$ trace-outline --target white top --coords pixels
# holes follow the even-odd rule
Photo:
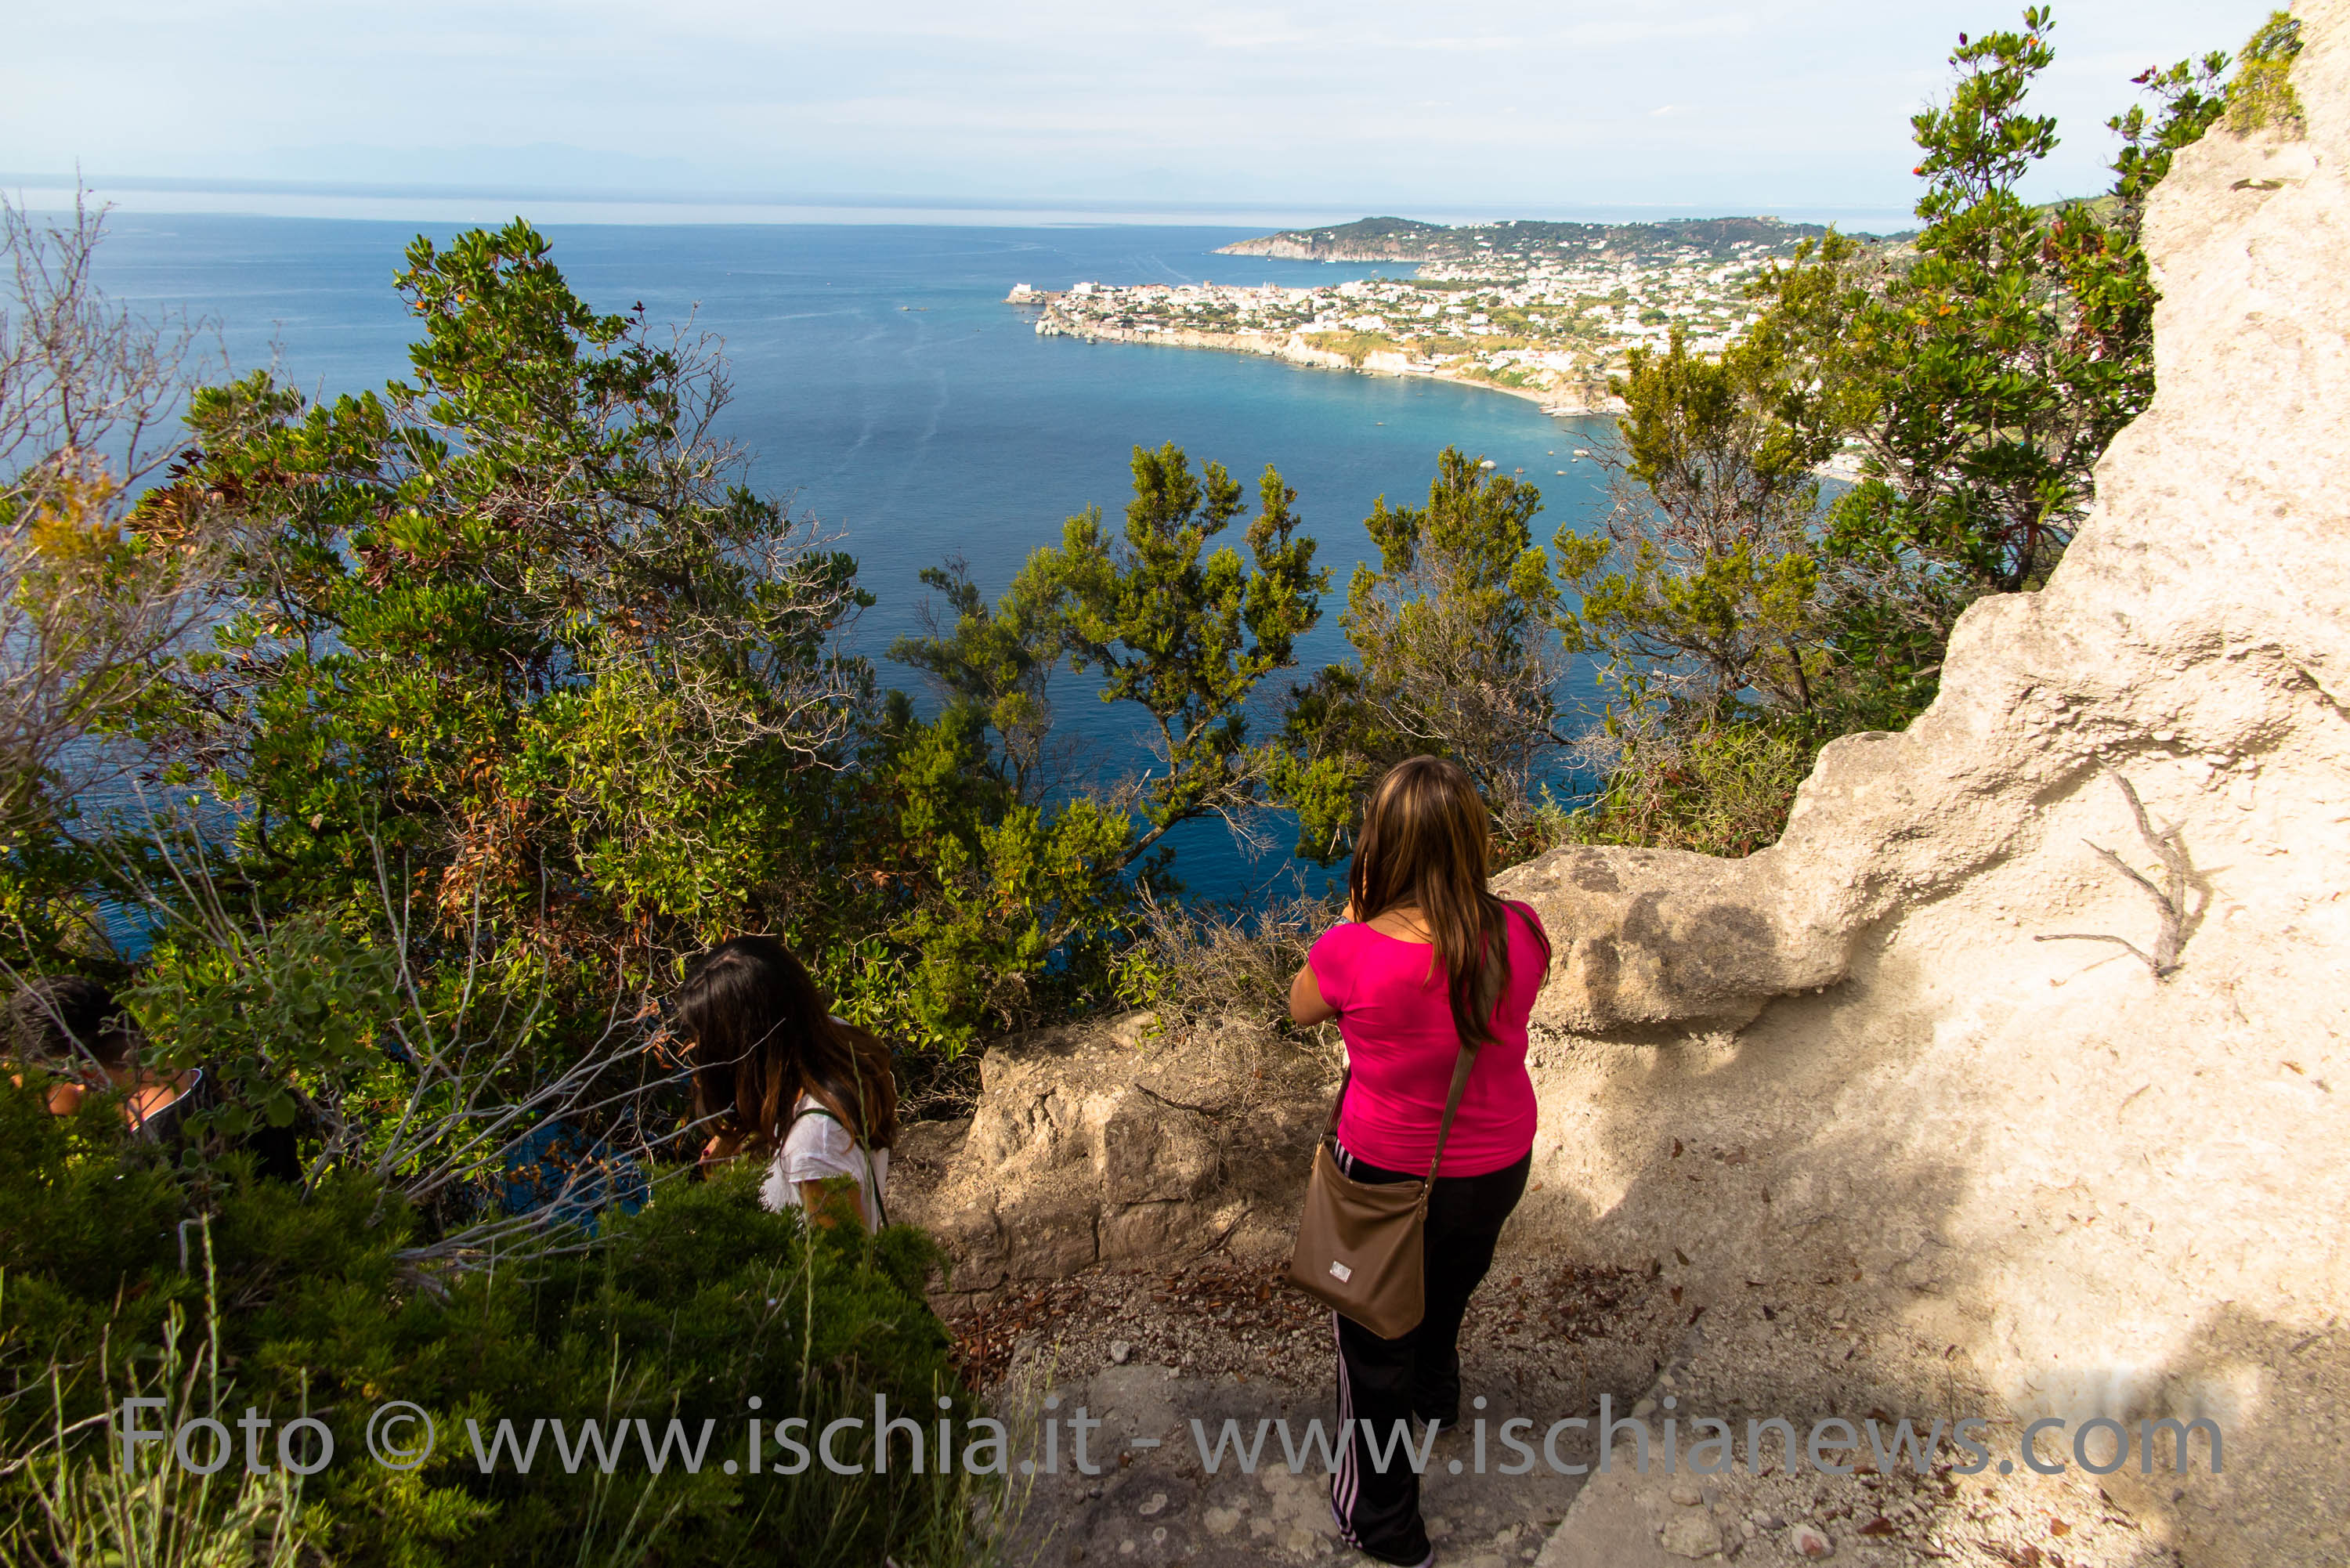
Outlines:
[[[775,1155],[761,1189],[762,1206],[774,1212],[801,1206],[800,1183],[849,1176],[858,1182],[868,1231],[878,1231],[881,1195],[886,1195],[889,1150],[883,1147],[868,1151],[860,1148],[847,1128],[823,1109],[814,1096],[804,1093],[795,1106],[786,1135]]]

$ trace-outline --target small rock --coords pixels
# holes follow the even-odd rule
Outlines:
[[[1636,1403],[1632,1408],[1631,1415],[1635,1419],[1644,1419],[1656,1411],[1657,1406],[1655,1399],[1644,1397]]]
[[[1127,1363],[1132,1352],[1132,1347],[1129,1343],[1122,1340],[1113,1340],[1108,1346],[1109,1357],[1114,1364],[1122,1365]]]
[[[1832,1557],[1835,1552],[1834,1542],[1822,1532],[1810,1524],[1797,1524],[1789,1532],[1787,1545],[1796,1556],[1808,1560],[1823,1560]]]
[[[1760,1530],[1766,1532],[1775,1532],[1784,1527],[1784,1521],[1774,1513],[1766,1511],[1757,1512],[1750,1516],[1751,1521]]]
[[[1691,1507],[1700,1505],[1703,1501],[1703,1494],[1700,1488],[1685,1480],[1675,1483],[1671,1488],[1669,1494],[1672,1502],[1679,1506]]]
[[[1666,1523],[1659,1533],[1659,1542],[1665,1550],[1677,1555],[1692,1559],[1701,1559],[1719,1552],[1722,1544],[1719,1532],[1709,1517],[1699,1513],[1677,1514]]]
[[[1168,1501],[1167,1494],[1161,1492],[1155,1492],[1137,1509],[1139,1515],[1145,1517],[1155,1516],[1164,1510]]]

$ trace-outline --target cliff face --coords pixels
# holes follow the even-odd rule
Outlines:
[[[1602,1262],[1655,1263],[1732,1336],[1779,1281],[1837,1280],[1871,1355],[1814,1372],[1810,1394],[1831,1405],[1874,1397],[1938,1413],[1948,1367],[1965,1365],[2022,1417],[2214,1417],[2225,1434],[2225,1474],[2143,1475],[2137,1455],[2106,1484],[2193,1563],[2350,1562],[2350,1267],[2341,1227],[2350,1199],[2350,4],[2304,6],[2306,49],[2294,68],[2308,139],[2241,140],[2221,129],[2180,156],[2147,220],[2160,285],[2156,404],[2116,441],[2098,471],[2098,504],[2047,591],[1981,602],[1960,622],[1937,704],[1905,734],[1847,737],[1824,753],[1780,845],[1738,863],[1649,851],[1566,849],[1510,872],[1496,886],[1541,908],[1558,946],[1538,1016],[1544,1133],[1517,1244]],[[2179,969],[2163,979],[2106,936],[2154,950],[2158,902],[2091,846],[2166,879],[2122,780],[2183,853]]]
[[[1352,264],[1417,263],[1440,259],[1430,244],[1420,241],[1401,239],[1351,243],[1336,240],[1326,234],[1283,234],[1237,242],[1217,249],[1214,254],[1267,257],[1275,259]]]

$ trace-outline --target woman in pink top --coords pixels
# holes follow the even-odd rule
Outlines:
[[[1301,1024],[1337,1019],[1349,1064],[1337,1121],[1338,1161],[1350,1179],[1379,1184],[1427,1177],[1458,1052],[1473,1047],[1475,1059],[1430,1191],[1425,1236],[1425,1317],[1403,1337],[1385,1340],[1336,1314],[1339,1420],[1346,1445],[1333,1483],[1333,1511],[1345,1540],[1376,1560],[1404,1565],[1434,1561],[1419,1511],[1418,1478],[1394,1437],[1409,1441],[1407,1417],[1447,1427],[1457,1423],[1461,1388],[1457,1336],[1468,1298],[1489,1269],[1500,1230],[1525,1189],[1538,1110],[1525,1064],[1528,1017],[1549,963],[1549,941],[1534,910],[1488,893],[1488,815],[1467,773],[1447,760],[1419,756],[1390,769],[1367,801],[1351,870],[1347,918],[1321,935],[1292,985],[1291,1013]],[[1385,1440],[1367,1448],[1360,1435],[1365,1427]]]

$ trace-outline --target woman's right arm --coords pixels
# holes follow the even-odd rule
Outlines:
[[[1345,940],[1338,935],[1347,921],[1342,919],[1341,925],[1323,933],[1309,950],[1307,961],[1293,979],[1289,998],[1289,1011],[1294,1023],[1312,1026],[1338,1017],[1341,1007],[1330,998],[1334,990],[1343,1002],[1347,987],[1346,971],[1347,950]],[[1329,989],[1325,988],[1324,980],[1329,980]],[[1316,961],[1323,966],[1318,973]]]
[[[1293,981],[1289,1001],[1290,1014],[1294,1022],[1301,1025],[1316,1024],[1338,1017],[1338,1010],[1326,1001],[1310,964],[1301,968]]]

